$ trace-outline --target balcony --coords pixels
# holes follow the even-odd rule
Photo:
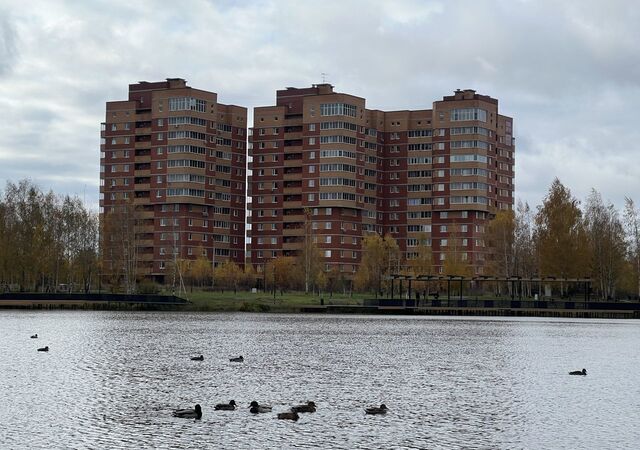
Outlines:
[[[285,250],[297,250],[301,248],[301,243],[297,242],[291,242],[289,243],[283,243],[282,245],[282,249]]]
[[[283,179],[286,181],[294,181],[301,180],[302,178],[302,171],[295,173],[286,173],[283,175]]]
[[[282,233],[283,236],[301,236],[303,233],[303,224],[301,223],[299,224],[301,225],[288,228],[283,228]]]
[[[283,208],[297,208],[301,207],[301,201],[299,198],[298,200],[284,201],[283,204]]]
[[[302,140],[303,136],[301,131],[295,132],[286,132],[285,130],[285,139],[287,140],[296,141],[300,141],[300,145],[302,145]]]
[[[301,213],[300,214],[296,214],[284,215],[283,218],[283,222],[289,223],[294,222],[300,222],[300,223],[304,222],[304,215],[305,214]]]

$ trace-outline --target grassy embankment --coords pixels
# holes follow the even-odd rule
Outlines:
[[[195,290],[179,296],[189,299],[191,303],[185,310],[204,311],[238,311],[261,312],[298,312],[301,307],[312,305],[320,305],[323,297],[325,305],[337,304],[344,305],[357,305],[362,304],[362,299],[370,296],[354,293],[352,297],[347,294],[335,293],[330,297],[328,293],[319,296],[314,294],[301,292],[287,292],[282,295],[278,292],[274,298],[273,293],[238,291],[235,295],[233,291],[217,292]]]

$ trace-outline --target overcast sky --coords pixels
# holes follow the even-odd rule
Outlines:
[[[563,0],[333,1],[244,1],[60,0],[28,1],[0,0],[0,185],[28,177],[46,190],[79,195],[95,206],[98,198],[100,122],[104,121],[105,101],[127,99],[128,83],[181,77],[194,87],[219,93],[219,101],[249,107],[274,104],[275,90],[290,86],[303,87],[322,81],[322,72],[338,91],[365,97],[370,109],[422,109],[458,88],[470,88],[500,100],[500,113],[514,117],[516,142],[516,197],[538,206],[556,176],[582,201],[593,187],[620,208],[625,195],[640,200],[640,1]]]

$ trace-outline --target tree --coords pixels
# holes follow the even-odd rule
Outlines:
[[[228,260],[218,265],[214,270],[214,279],[216,284],[222,288],[233,289],[235,294],[239,285],[243,281],[244,273],[240,267],[232,260]]]
[[[623,269],[624,253],[624,234],[623,227],[615,207],[611,204],[605,205],[598,191],[592,190],[585,207],[585,229],[587,233],[590,253],[591,270],[592,276],[596,283],[602,299],[609,299],[614,298],[616,285]]]
[[[468,259],[468,255],[465,251],[465,247],[462,247],[459,226],[455,223],[448,225],[449,235],[445,254],[445,258],[443,266],[443,273],[446,275],[452,275],[468,277],[473,276],[473,269]]]
[[[124,285],[125,292],[129,294],[135,293],[138,274],[138,249],[136,243],[136,236],[138,220],[138,213],[132,200],[120,202],[110,211],[105,213],[103,220],[103,248],[102,255],[106,260],[104,266],[109,272],[109,279],[112,291],[116,291],[120,285]],[[174,264],[174,271],[180,268],[178,264]]]
[[[191,264],[190,269],[190,275],[193,280],[201,287],[209,283],[213,273],[211,261],[207,257],[203,247],[201,245],[197,250],[198,258]]]
[[[82,284],[86,292],[91,288],[92,275],[97,265],[96,257],[97,247],[97,220],[96,215],[86,210],[81,201],[74,197],[58,197],[51,192],[43,193],[39,187],[25,179],[16,184],[8,183],[4,194],[0,199],[0,285],[18,284],[21,290],[55,290],[63,281],[70,288],[76,284]]]
[[[304,272],[304,283],[305,293],[309,293],[309,288],[313,285],[317,285],[317,279],[319,274],[322,273],[322,259],[320,251],[315,242],[314,231],[312,227],[311,212],[308,207],[304,211],[305,219],[303,227],[304,227],[304,238],[299,260],[300,267],[302,267]]]
[[[636,294],[640,297],[640,212],[631,198],[625,196],[625,203],[624,220],[627,248],[627,253],[630,264],[633,269],[632,273],[635,280]]]
[[[358,271],[355,278],[356,287],[362,290],[368,290],[374,287],[376,291],[376,297],[382,290],[386,279],[391,273],[400,271],[400,253],[398,245],[394,238],[388,235],[383,238],[377,234],[373,234],[365,237],[362,241],[362,257]]]
[[[515,232],[516,224],[515,215],[512,210],[501,210],[496,215],[488,224],[486,236],[488,246],[490,250],[490,260],[489,262],[490,270],[494,275],[508,278],[516,274],[515,265],[516,254],[515,239]]]
[[[515,216],[514,243],[514,275],[526,278],[532,278],[538,274],[538,263],[536,255],[536,248],[534,238],[534,220],[529,204],[518,201]],[[530,282],[526,282],[523,286],[526,295],[532,295],[532,287]]]
[[[587,267],[586,263],[587,255],[585,244],[586,240],[582,222],[582,214],[579,208],[579,201],[573,198],[569,190],[556,177],[535,218],[537,245],[539,257],[540,273],[544,276],[553,276],[563,278],[582,276],[586,273]],[[560,283],[561,294],[564,294],[564,283]]]
[[[424,275],[433,275],[434,273],[433,254],[430,240],[426,234],[427,233],[421,233],[418,237],[418,245],[416,249],[417,256],[409,261],[409,266],[413,275],[417,276]]]
[[[283,293],[287,290],[301,285],[300,275],[304,273],[296,268],[296,260],[294,257],[286,256],[280,256],[268,262],[265,268],[265,286],[269,285],[274,291],[279,289]]]
[[[257,276],[256,272],[251,264],[245,264],[245,266],[241,284],[245,288],[250,289],[255,287]]]

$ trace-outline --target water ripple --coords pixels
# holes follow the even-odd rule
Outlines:
[[[328,316],[184,313],[44,312],[0,311],[3,335],[0,345],[0,389],[4,400],[0,406],[0,440],[3,448],[334,448],[357,449],[382,448],[475,448],[637,448],[640,440],[634,418],[640,402],[640,388],[630,375],[640,367],[640,331],[634,322],[591,320],[560,321],[513,319],[460,319],[415,317]],[[276,420],[275,414],[312,399],[319,406],[315,414],[302,414],[298,423]],[[203,420],[172,418],[172,409],[192,406],[197,402],[203,406]],[[274,406],[271,414],[250,415],[247,404],[253,400]],[[391,411],[385,416],[366,416],[363,408],[385,402]],[[214,404],[235,399],[240,407],[235,411],[213,411]],[[588,377],[569,377],[566,371],[587,366]],[[231,363],[228,358],[244,354],[245,363]],[[50,345],[49,354],[34,351],[41,345]],[[203,354],[204,362],[191,361],[189,356]],[[42,337],[36,341],[28,339],[36,331]]]

